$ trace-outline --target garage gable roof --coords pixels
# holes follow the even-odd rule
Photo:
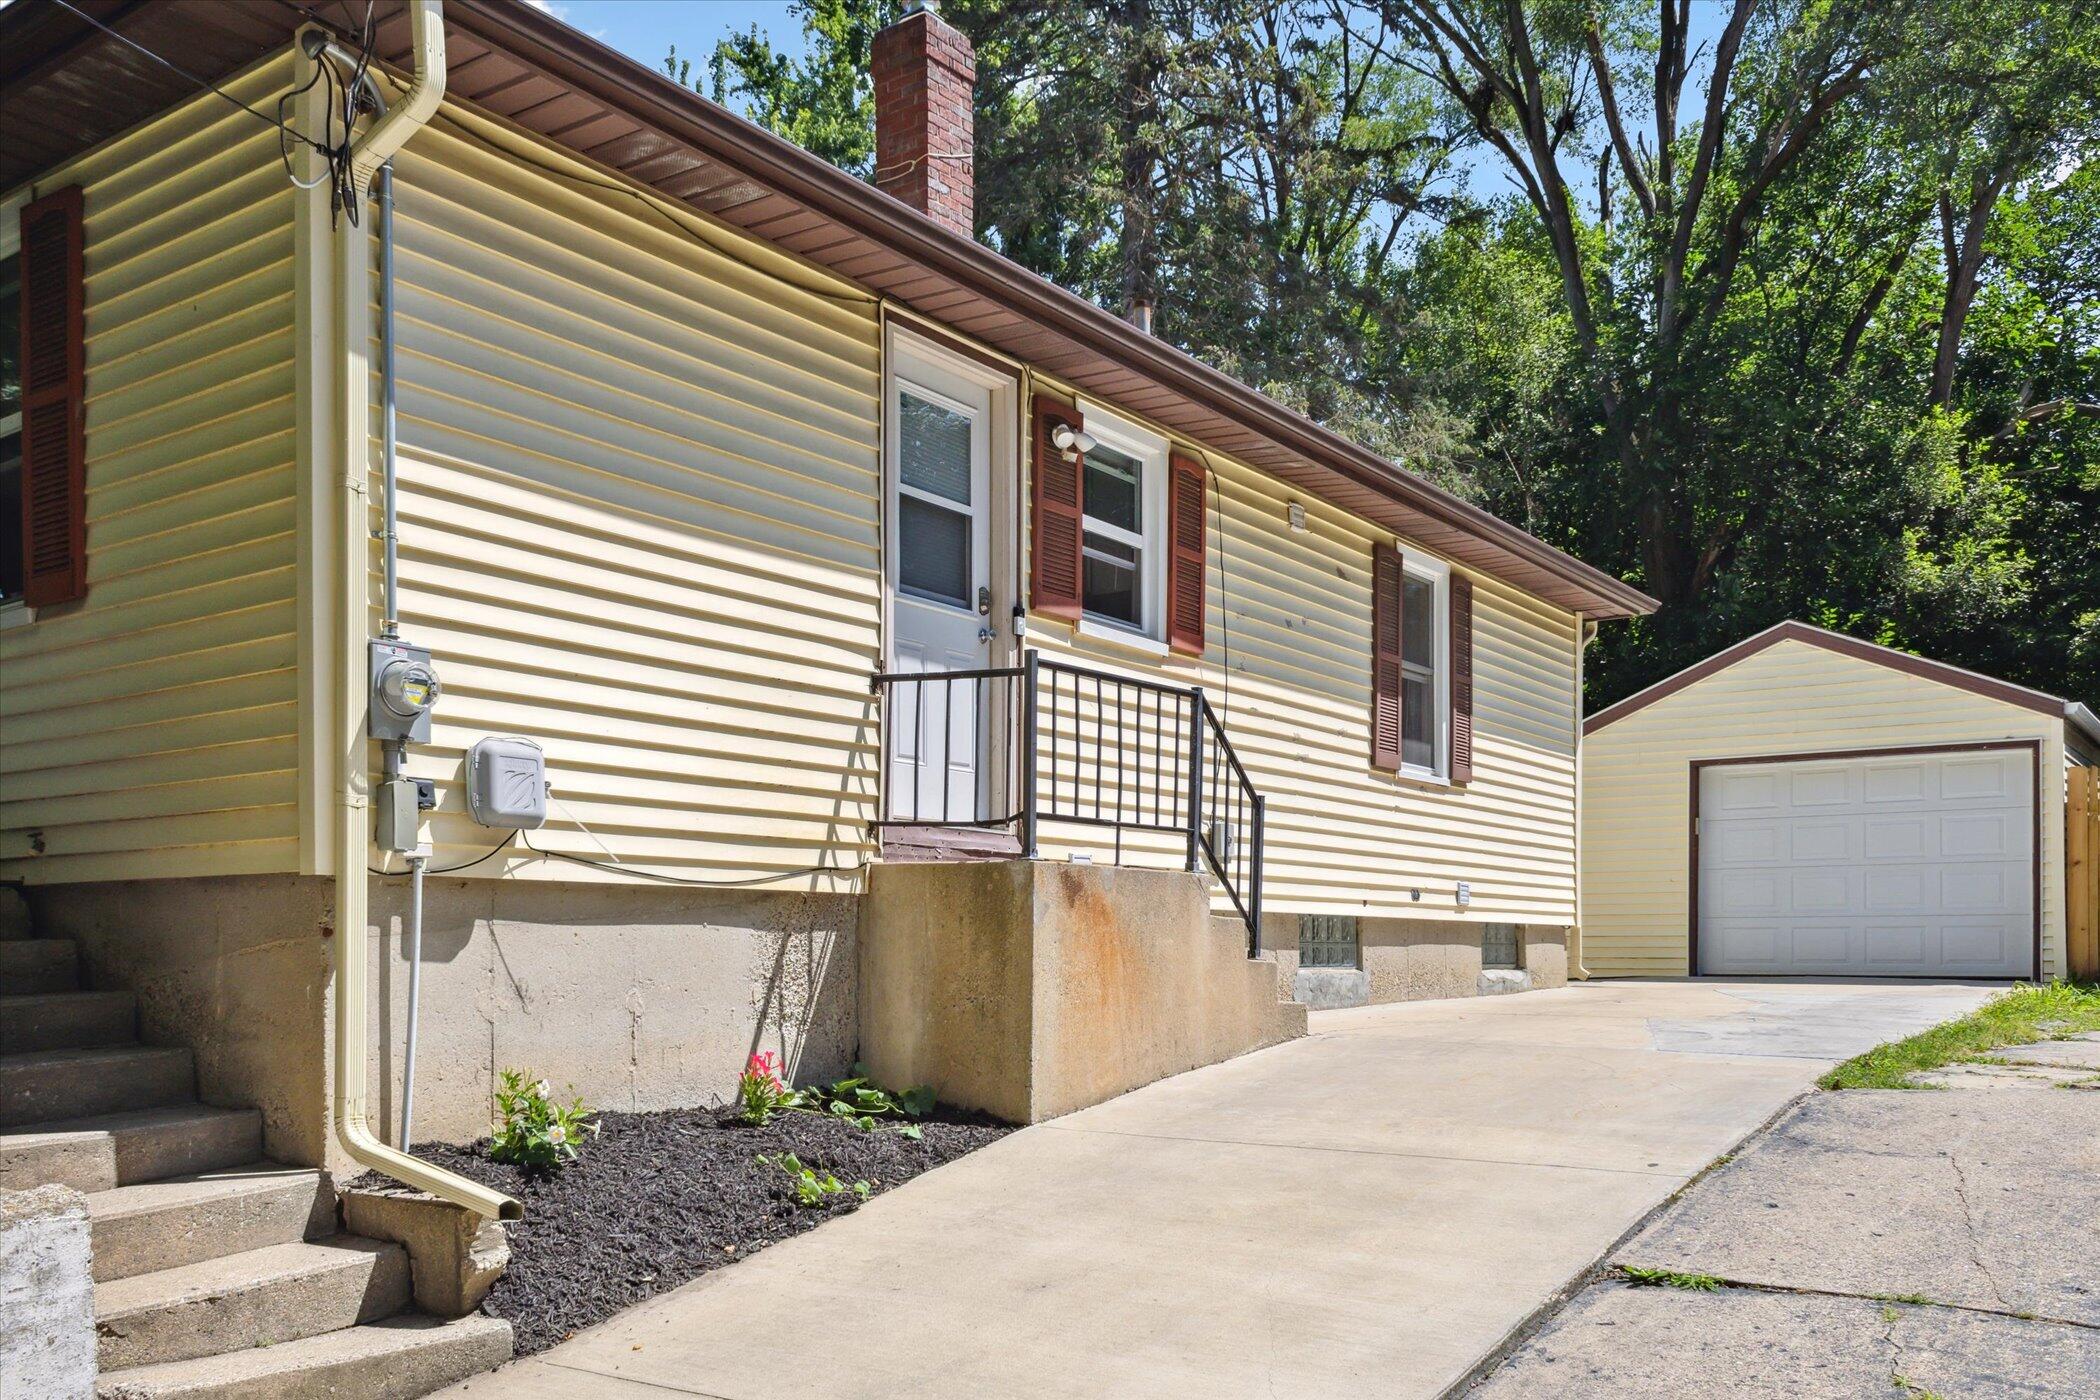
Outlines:
[[[1798,621],[1788,619],[1584,718],[1583,733],[1587,736],[1754,655],[1786,641],[1796,641],[1966,691],[2024,709],[2064,719],[2100,742],[2100,726],[2084,705],[1938,661],[1928,659]]]

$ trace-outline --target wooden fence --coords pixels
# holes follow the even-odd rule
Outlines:
[[[2066,814],[2066,924],[2069,972],[2074,979],[2100,980],[2100,768],[2080,767],[2069,769]]]

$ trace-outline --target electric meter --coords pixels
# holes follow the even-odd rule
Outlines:
[[[371,641],[371,690],[368,731],[373,738],[427,743],[430,731],[430,714],[443,690],[427,649],[393,639]]]

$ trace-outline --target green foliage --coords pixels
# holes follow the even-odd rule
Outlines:
[[[1735,30],[1717,5],[1700,44],[1674,28],[1675,7],[1555,0],[1519,7],[1454,0],[952,0],[941,9],[977,46],[977,234],[1006,255],[1113,310],[1152,296],[1158,332],[1205,360],[1661,598],[1657,616],[1607,628],[1588,656],[1589,704],[1605,704],[1782,618],[1800,617],[2076,698],[2100,697],[2100,395],[2100,13],[2084,0],[1754,0]],[[790,62],[755,30],[721,45],[711,63],[715,94],[846,168],[866,175],[873,135],[865,56],[893,0],[801,0],[809,58]]]
[[[915,1086],[894,1095],[871,1082],[863,1065],[855,1064],[851,1075],[828,1086],[802,1090],[802,1107],[829,1114],[872,1132],[878,1125],[878,1120],[921,1119],[934,1108],[935,1094],[929,1086]],[[922,1129],[914,1122],[896,1122],[894,1131],[915,1141],[923,1137]]]
[[[864,1202],[872,1194],[870,1184],[862,1179],[847,1185],[829,1171],[818,1171],[806,1165],[793,1153],[759,1155],[756,1160],[761,1164],[775,1167],[787,1175],[798,1202],[803,1207],[818,1207],[848,1192]]]
[[[1972,1013],[1903,1040],[1884,1044],[1837,1066],[1818,1081],[1824,1089],[1919,1089],[1913,1075],[1949,1064],[1977,1059],[1993,1049],[2100,1030],[2100,988],[2058,981],[2047,985],[2025,985],[2007,991]]]
[[[495,1093],[495,1114],[489,1155],[496,1161],[544,1170],[556,1167],[578,1156],[578,1143],[585,1135],[596,1137],[600,1125],[577,1097],[564,1106],[553,1101],[549,1082],[517,1069],[502,1070]]]
[[[1693,1291],[1719,1291],[1723,1282],[1715,1276],[1699,1273],[1690,1273],[1643,1266],[1621,1266],[1619,1272],[1631,1284],[1642,1287],[1661,1286]]]
[[[790,1089],[782,1078],[777,1057],[773,1052],[753,1053],[740,1077],[736,1097],[741,1122],[761,1127],[782,1111],[801,1111],[828,1115],[868,1131],[876,1130],[879,1120],[891,1123],[896,1134],[916,1141],[924,1137],[918,1123],[900,1120],[923,1118],[936,1105],[933,1089],[920,1085],[892,1094],[872,1082],[862,1064],[854,1064],[852,1074],[829,1085]]]

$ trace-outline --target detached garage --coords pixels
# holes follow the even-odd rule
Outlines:
[[[1580,962],[1589,976],[1707,975],[2025,979],[2066,975],[2066,771],[2100,762],[2100,723],[2086,706],[1796,622],[1784,622],[1586,719],[1582,757]]]

